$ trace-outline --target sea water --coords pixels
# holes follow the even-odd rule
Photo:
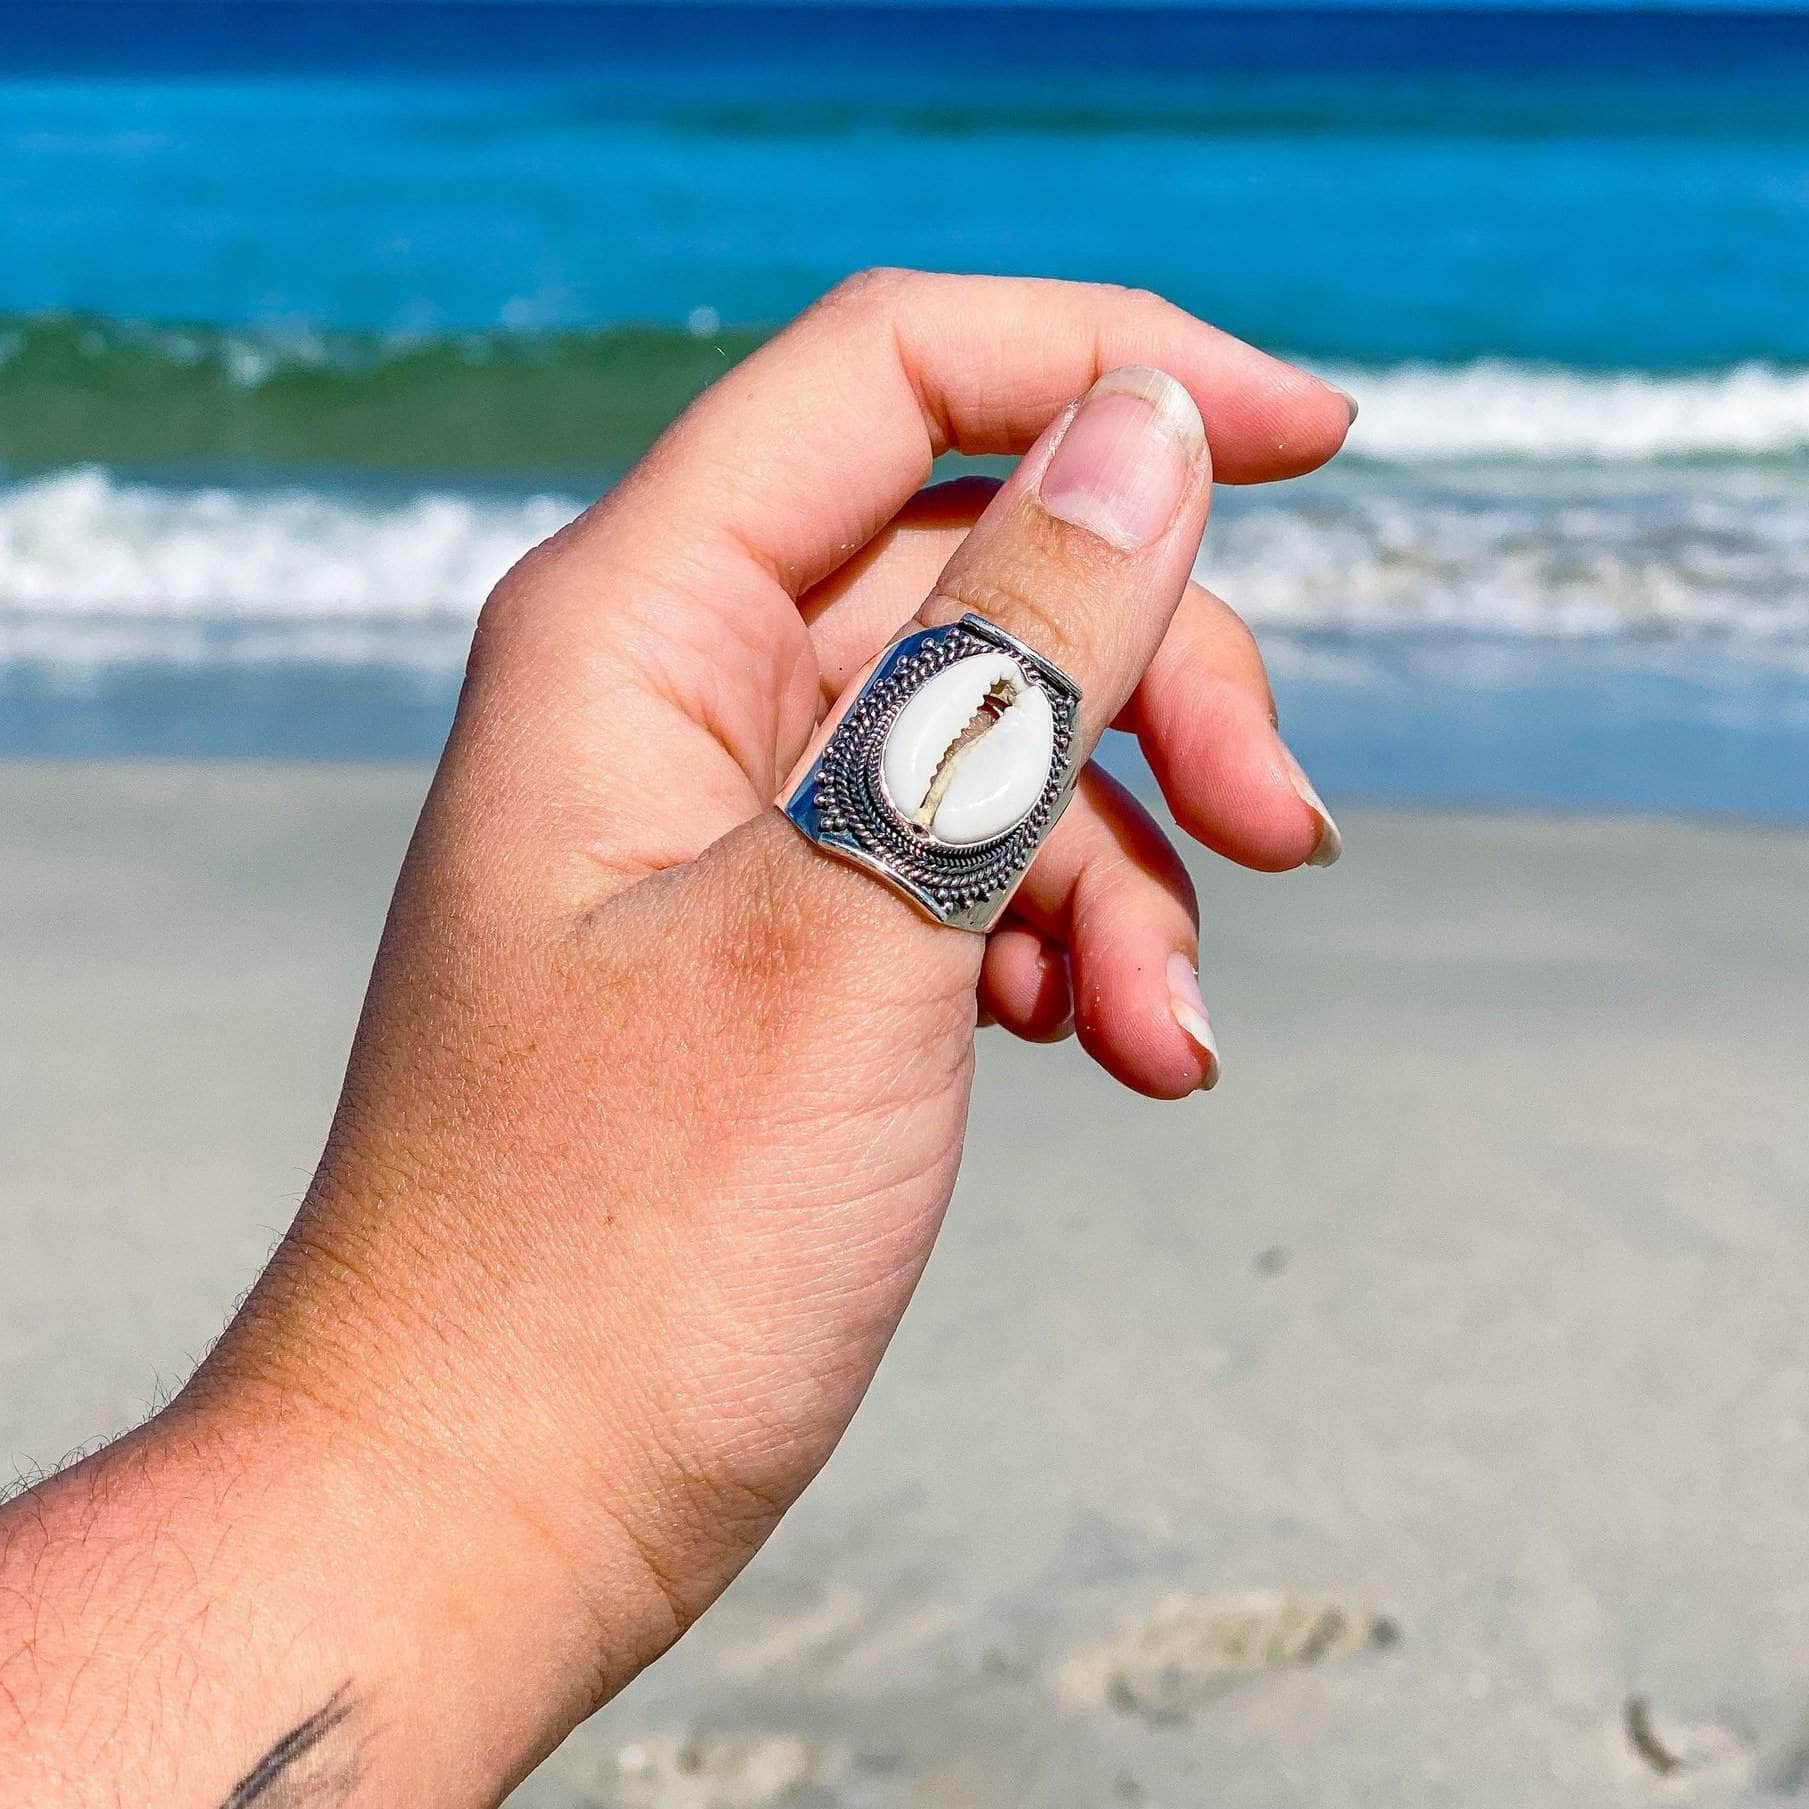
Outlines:
[[[429,753],[445,729],[474,610],[510,560],[605,488],[685,399],[841,274],[877,262],[1140,283],[1342,382],[1364,413],[1335,467],[1292,485],[1221,493],[1199,569],[1263,638],[1291,740],[1328,796],[1809,816],[1809,17],[1789,13],[566,5],[71,2],[0,10],[0,751],[383,757]]]

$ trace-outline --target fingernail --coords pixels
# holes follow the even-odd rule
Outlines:
[[[1314,847],[1304,864],[1316,867],[1329,867],[1339,859],[1343,846],[1341,833],[1325,804],[1291,752],[1284,745],[1283,750],[1288,776],[1297,794],[1313,813],[1318,821],[1319,834]]]
[[[1126,366],[1103,375],[1081,401],[1043,472],[1038,492],[1045,511],[1126,551],[1145,547],[1161,535],[1172,520],[1206,444],[1200,413],[1188,391],[1172,377],[1150,367]]]
[[[1198,1091],[1211,1090],[1217,1083],[1220,1072],[1220,1059],[1194,967],[1185,955],[1178,952],[1169,957],[1167,972],[1171,1012],[1176,1022],[1205,1058],[1205,1069]]]
[[[1358,419],[1360,408],[1357,399],[1348,392],[1335,385],[1330,385],[1343,400],[1348,410],[1348,425],[1354,425]]]

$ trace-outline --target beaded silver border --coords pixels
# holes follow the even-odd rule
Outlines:
[[[812,843],[879,876],[936,922],[981,933],[994,926],[1043,840],[1070,799],[1078,778],[1079,688],[1063,671],[998,626],[970,612],[953,624],[915,631],[889,648],[784,806],[786,816]],[[1051,773],[1029,813],[1001,837],[960,849],[936,842],[892,808],[879,777],[885,736],[907,702],[931,676],[958,660],[980,653],[1002,651],[1014,659],[1028,682],[1047,694],[1056,726]]]

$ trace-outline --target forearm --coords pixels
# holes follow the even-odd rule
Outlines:
[[[1088,1052],[1133,1087],[1179,1100],[1218,1074],[1198,986],[1197,913],[1185,867],[1141,804],[1090,768],[991,943],[929,923],[894,890],[800,837],[771,801],[828,730],[821,707],[895,640],[977,612],[1079,688],[1078,753],[1130,708],[1178,818],[1212,846],[1265,870],[1332,858],[1338,837],[1276,733],[1259,658],[1225,605],[1189,587],[1213,470],[1251,480],[1312,468],[1334,452],[1351,418],[1347,398],[1137,294],[880,274],[848,285],[709,393],[610,500],[522,563],[486,607],[457,720],[399,888],[322,1175],[287,1243],[200,1379],[151,1425],[0,1511],[0,1806],[487,1806],[714,1598],[831,1453],[905,1309],[951,1195],[966,1120],[976,1013],[1042,1038],[1073,1017]],[[1024,453],[1004,487],[890,534],[938,450]],[[1070,757],[1045,750],[1044,812]]]
[[[253,1421],[228,1410],[179,1408],[0,1509],[0,1801],[49,1809],[144,1803],[183,1809],[493,1804],[588,1707],[596,1658],[556,1557],[494,1501],[458,1500],[349,1435],[268,1402]]]

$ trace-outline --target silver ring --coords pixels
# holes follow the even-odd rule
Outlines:
[[[1071,796],[1079,774],[1079,688],[1064,672],[996,625],[970,612],[954,624],[910,632],[887,650],[784,807],[788,819],[812,843],[879,876],[935,922],[981,933],[992,928]]]

